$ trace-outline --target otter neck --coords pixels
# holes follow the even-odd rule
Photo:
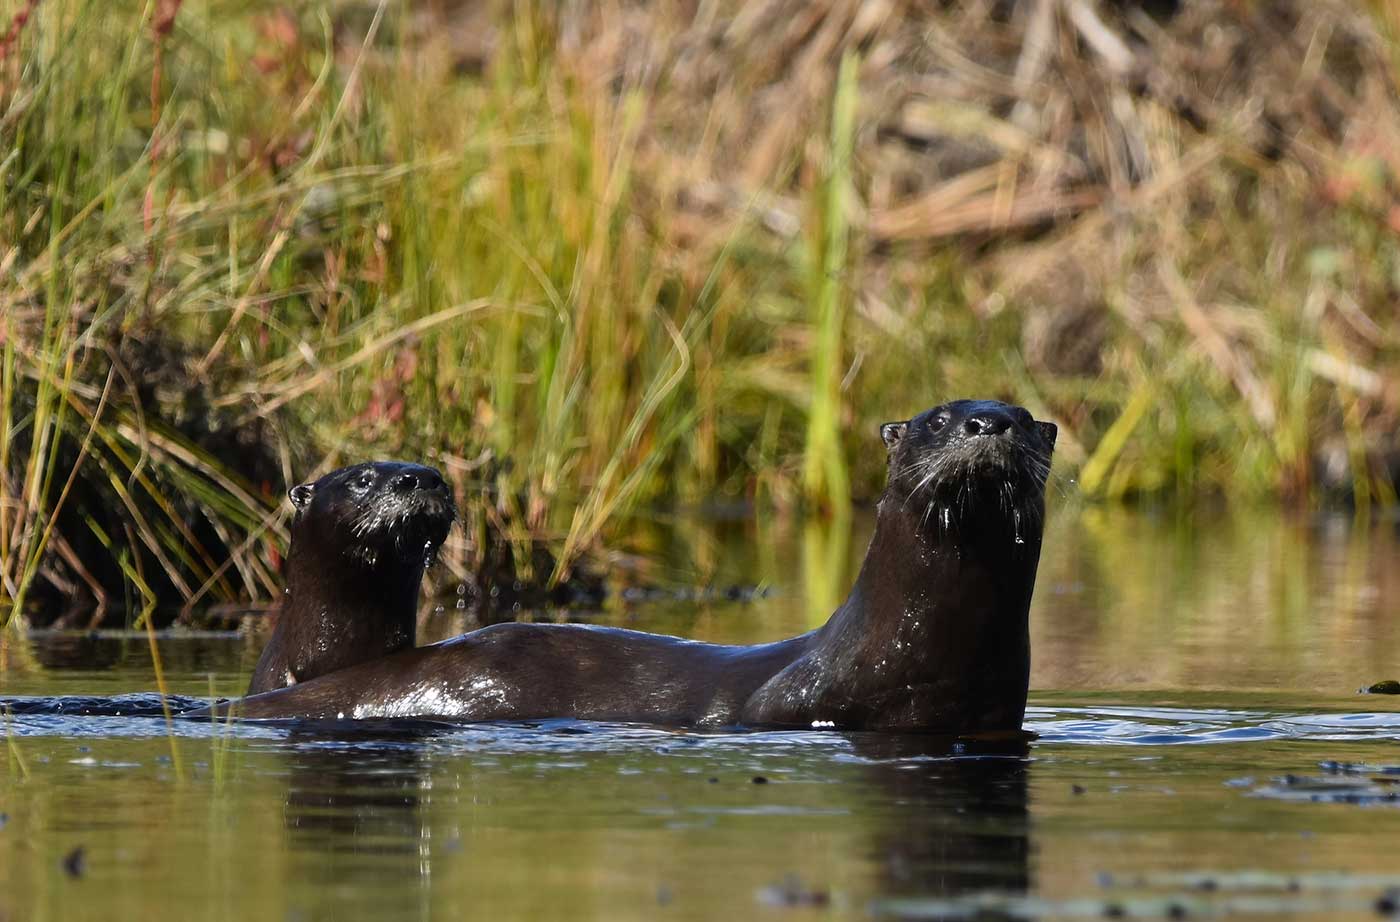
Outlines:
[[[1011,516],[992,504],[986,517],[971,513],[947,523],[924,522],[898,497],[887,495],[880,503],[875,533],[851,595],[814,638],[819,657],[837,674],[869,677],[869,686],[860,691],[869,701],[934,687],[948,700],[976,700],[990,723],[1018,723],[1024,711],[1030,664],[1028,614],[1041,544],[1038,510],[1022,510],[1022,520],[1031,515],[1037,526],[1016,528]]]
[[[329,567],[314,542],[308,551],[294,538],[289,555],[287,596],[276,629],[286,653],[288,671],[297,682],[415,646],[417,603],[423,572],[422,564],[405,564],[386,553],[375,565],[343,557]]]

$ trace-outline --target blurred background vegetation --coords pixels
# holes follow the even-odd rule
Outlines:
[[[286,487],[346,462],[393,455],[438,464],[457,487],[467,523],[447,562],[466,582],[561,580],[580,557],[626,543],[629,512],[675,506],[842,510],[878,494],[884,473],[876,425],[962,395],[1012,400],[1061,425],[1057,485],[1098,501],[1392,505],[1400,462],[1400,249],[1400,3],[1114,0],[503,2],[419,4],[0,0],[0,619],[17,608],[45,620],[275,598]]]

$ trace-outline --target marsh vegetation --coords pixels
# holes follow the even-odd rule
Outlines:
[[[286,486],[352,459],[399,456],[439,465],[454,482],[468,523],[447,561],[455,580],[560,580],[582,555],[625,544],[630,510],[738,503],[834,512],[875,494],[884,476],[875,427],[950,396],[1006,398],[1060,424],[1059,474],[1095,502],[1179,500],[1392,503],[1397,454],[1400,123],[1394,5],[1343,3],[877,3],[434,4],[26,1],[6,3],[0,73],[0,598],[39,619],[180,610],[270,599],[277,590]]]

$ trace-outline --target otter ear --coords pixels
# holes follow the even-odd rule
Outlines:
[[[304,510],[310,503],[314,494],[314,485],[310,483],[303,483],[292,488],[289,492],[289,498],[297,510]]]
[[[1037,420],[1035,424],[1041,436],[1053,450],[1056,442],[1057,430],[1057,426],[1052,423]]]
[[[893,450],[906,434],[909,421],[883,423],[880,427],[880,435],[888,450]]]

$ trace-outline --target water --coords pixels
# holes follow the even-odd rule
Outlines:
[[[565,722],[465,727],[431,723],[327,727],[167,725],[161,718],[16,714],[10,719],[8,771],[0,773],[0,919],[479,919],[1138,918],[1378,919],[1400,878],[1400,698],[1356,694],[1357,687],[1400,674],[1400,542],[1390,524],[1354,530],[1335,520],[1188,519],[1090,511],[1053,518],[1032,617],[1035,659],[1028,727],[1038,739],[955,751],[939,741],[840,733],[703,734]],[[682,584],[766,584],[772,593],[753,602],[649,602],[599,614],[598,621],[748,643],[792,633],[823,619],[850,581],[869,523],[848,534],[763,523],[678,524],[636,530],[646,578]],[[5,640],[0,695],[119,694],[155,687],[144,635],[36,635]],[[209,633],[160,640],[171,690],[184,695],[235,694],[244,684],[262,639]],[[437,637],[464,626],[451,603],[426,626]]]

